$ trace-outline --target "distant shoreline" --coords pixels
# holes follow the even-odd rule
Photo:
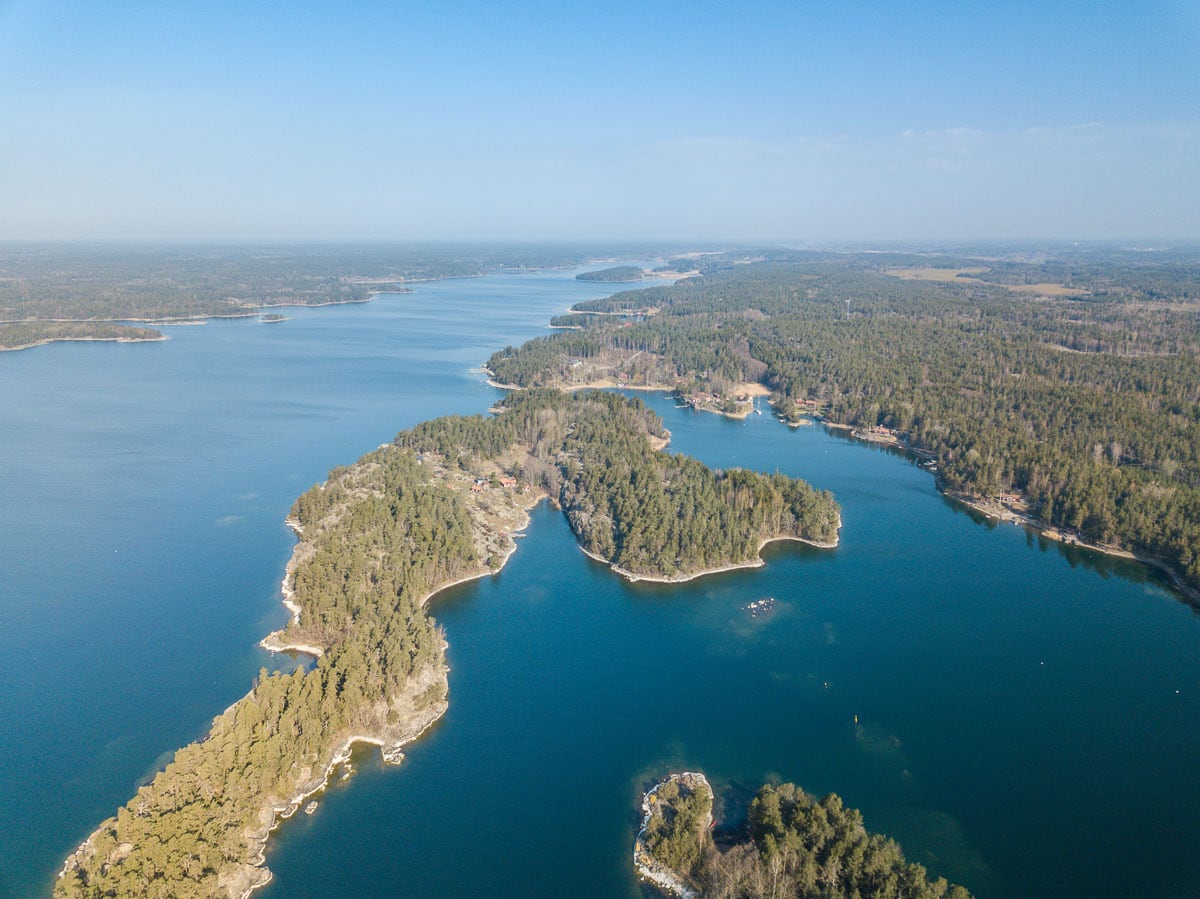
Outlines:
[[[237,311],[219,312],[198,312],[176,315],[154,316],[134,315],[100,318],[96,317],[82,318],[59,317],[51,318],[32,317],[13,319],[0,319],[0,325],[21,324],[119,324],[124,323],[159,326],[198,325],[216,319],[255,318],[266,310],[289,307],[316,309],[342,305],[352,305],[369,303],[379,296],[412,294],[415,290],[407,285],[451,280],[480,278],[499,273],[533,273],[519,270],[500,268],[469,274],[410,278],[382,281],[346,282],[362,287],[371,286],[367,297],[330,300],[311,303],[293,300],[249,305]],[[22,351],[54,343],[96,341],[136,343],[169,339],[164,336],[148,338],[96,337],[80,336],[76,337],[50,337],[15,346],[0,346],[0,352]],[[577,265],[550,266],[547,270],[569,270]],[[287,319],[267,320],[273,323]],[[666,277],[659,273],[652,277]]]
[[[153,318],[146,317],[92,318],[83,319],[63,318],[35,318],[0,320],[0,325],[27,324],[73,324],[77,325],[124,324],[152,325],[159,327],[168,327],[206,324],[213,319],[255,318],[268,309],[288,307],[311,308],[322,308],[331,306],[368,303],[382,293],[412,293],[410,290],[372,292],[367,298],[339,300],[316,303],[286,302],[263,304],[243,312],[213,313]],[[133,343],[157,342],[169,339],[165,334],[152,337],[129,337],[75,336],[47,337],[16,346],[0,346],[0,352],[13,352],[27,350],[55,343],[78,342],[100,342]],[[265,323],[277,323],[288,320],[282,317],[278,319],[267,319]]]
[[[307,303],[296,301],[289,301],[259,304],[238,311],[224,312],[198,312],[186,315],[155,317],[127,316],[99,318],[31,318],[0,320],[0,324],[32,324],[41,323],[64,324],[118,324],[128,322],[157,325],[197,324],[211,319],[232,318],[249,318],[260,314],[263,309],[290,307],[307,308],[321,308],[339,305],[370,303],[374,297],[389,293],[403,293],[403,291],[376,291],[364,298],[359,298],[325,301],[318,303]]]
[[[372,285],[368,297],[341,299],[312,303],[289,301],[255,304],[238,311],[220,312],[198,312],[178,315],[152,316],[134,315],[98,318],[46,318],[34,317],[14,319],[0,319],[0,325],[13,324],[119,324],[124,323],[159,326],[198,325],[217,319],[254,318],[266,310],[288,307],[307,308],[324,308],[333,306],[365,304],[382,295],[402,295],[415,293],[409,285],[450,280],[479,278],[506,271],[503,267],[498,269],[469,274],[412,278],[373,282],[374,285],[388,285],[390,289]],[[0,347],[0,352],[22,351],[60,342],[104,341],[135,343],[169,339],[164,336],[149,338],[80,337],[56,337],[36,340],[18,346]],[[566,265],[551,268],[567,270],[576,266]],[[357,286],[367,286],[368,282],[358,282]]]

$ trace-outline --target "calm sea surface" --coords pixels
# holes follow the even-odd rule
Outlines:
[[[360,752],[355,777],[324,795],[316,814],[283,825],[267,856],[276,879],[260,896],[641,896],[628,864],[641,789],[668,770],[704,769],[734,816],[747,794],[768,777],[798,782],[813,792],[837,791],[916,860],[988,897],[1200,896],[1200,621],[1140,567],[1046,545],[1014,526],[990,527],[936,494],[931,477],[902,457],[810,427],[791,431],[764,414],[739,423],[675,408],[668,398],[644,395],[674,434],[671,447],[717,466],[780,470],[834,491],[843,508],[842,546],[830,552],[784,545],[767,551],[768,566],[674,587],[627,585],[579,553],[562,517],[543,505],[514,557],[498,576],[445,592],[432,606],[449,639],[451,710],[396,769]],[[182,744],[202,736],[211,718],[246,692],[259,666],[280,664],[253,644],[285,619],[277,588],[294,539],[281,522],[296,495],[405,427],[440,414],[482,412],[498,395],[469,370],[496,349],[538,334],[550,314],[612,289],[556,272],[431,283],[366,305],[295,311],[279,326],[240,321],[168,329],[171,341],[142,345],[72,344],[0,356],[0,752],[0,896],[45,893],[62,858]],[[754,622],[740,607],[766,595],[778,599],[774,617]]]

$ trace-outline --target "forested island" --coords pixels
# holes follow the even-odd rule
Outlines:
[[[921,454],[945,491],[981,508],[1015,517],[1064,540],[1137,556],[1170,572],[1180,593],[1195,603],[1200,596],[1200,253],[1060,249],[1057,255],[978,256],[772,252],[751,260],[740,254],[702,256],[703,277],[578,304],[570,319],[580,327],[501,351],[488,362],[498,381],[508,384],[568,386],[610,380],[636,387],[655,387],[723,403],[747,381],[770,390],[775,411],[786,421],[815,418]]]
[[[430,595],[450,584],[499,570],[515,545],[510,535],[527,523],[526,509],[545,495],[560,504],[585,550],[637,576],[674,577],[754,560],[765,539],[801,539],[823,544],[835,542],[840,513],[831,496],[792,479],[735,471],[719,472],[661,450],[666,438],[661,421],[639,402],[610,394],[531,390],[508,396],[495,416],[449,417],[418,425],[298,498],[288,520],[300,538],[288,570],[284,593],[293,619],[265,645],[316,655],[316,666],[286,674],[261,671],[251,691],[214,720],[206,738],[179,750],[172,762],[88,838],[67,861],[55,889],[56,896],[244,896],[271,878],[262,854],[271,829],[319,789],[355,742],[378,743],[388,761],[443,713],[448,703],[444,637],[424,608]]]
[[[848,899],[874,897],[894,899],[971,899],[968,891],[941,878],[930,880],[924,866],[906,862],[899,845],[886,837],[866,832],[860,812],[845,807],[839,797],[832,793],[818,800],[792,784],[764,785],[751,802],[745,824],[731,831],[713,830],[713,790],[702,774],[688,773],[670,776],[647,793],[642,804],[645,814],[634,852],[638,873],[670,894],[717,899],[788,896],[804,899]]]
[[[642,280],[644,276],[643,271],[640,267],[631,265],[622,265],[578,274],[575,276],[577,280],[599,282],[634,282]]]

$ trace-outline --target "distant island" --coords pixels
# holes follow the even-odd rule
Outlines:
[[[449,585],[498,571],[516,547],[511,535],[528,524],[527,508],[549,496],[563,509],[583,549],[629,576],[677,579],[741,564],[756,564],[764,540],[799,539],[823,545],[836,544],[840,515],[832,496],[793,479],[734,470],[718,473],[689,458],[660,452],[667,436],[659,419],[639,402],[613,394],[530,390],[508,396],[495,416],[445,417],[412,428],[300,496],[287,519],[299,537],[284,583],[284,600],[292,615],[286,627],[263,640],[266,648],[316,656],[315,668],[284,674],[262,670],[250,692],[214,720],[206,739],[179,749],[171,763],[67,858],[54,892],[59,897],[186,895],[245,896],[271,879],[262,852],[272,830],[319,792],[355,743],[378,744],[387,762],[400,762],[403,748],[443,714],[447,706],[445,637],[425,611],[430,596]]]
[[[709,896],[736,899],[766,896],[788,896],[800,899],[970,899],[970,892],[941,878],[930,880],[923,865],[907,863],[898,844],[886,837],[866,832],[860,812],[846,808],[835,793],[818,800],[792,784],[764,785],[751,802],[745,826],[714,839],[713,792],[703,773],[672,774],[644,794],[642,827],[635,842],[634,863],[639,875],[666,893],[686,899]]]
[[[622,265],[594,271],[581,273],[576,275],[576,280],[598,282],[634,282],[642,280],[644,276],[643,270],[639,266],[627,265]]]
[[[28,349],[56,342],[92,341],[135,342],[159,341],[167,339],[159,330],[107,322],[83,323],[54,321],[50,322],[0,322],[0,352]]]

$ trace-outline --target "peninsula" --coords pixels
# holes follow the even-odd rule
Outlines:
[[[898,897],[902,899],[971,899],[968,891],[941,878],[930,880],[923,865],[906,862],[898,843],[865,830],[860,812],[846,808],[835,793],[818,800],[792,784],[764,785],[750,803],[745,825],[732,831],[714,831],[712,788],[702,773],[671,774],[644,795],[642,827],[635,842],[634,863],[639,875],[666,893],[688,899],[709,896],[719,897],[792,896],[802,899],[849,899],[853,897]]]
[[[451,417],[420,424],[300,496],[288,519],[299,538],[283,587],[291,618],[265,645],[316,655],[315,668],[285,674],[262,671],[250,692],[215,719],[206,738],[179,750],[172,762],[69,856],[56,885],[56,896],[244,896],[271,879],[262,854],[272,829],[319,791],[355,742],[379,745],[388,762],[400,762],[403,747],[446,711],[448,692],[444,636],[425,610],[430,596],[452,584],[500,570],[516,545],[510,536],[528,523],[527,509],[545,496],[560,504],[584,550],[644,576],[682,576],[755,558],[762,540],[792,538],[835,543],[840,511],[830,495],[793,479],[738,471],[714,472],[694,460],[665,453],[663,424],[639,402],[611,394],[529,390],[510,395],[493,416]]]

